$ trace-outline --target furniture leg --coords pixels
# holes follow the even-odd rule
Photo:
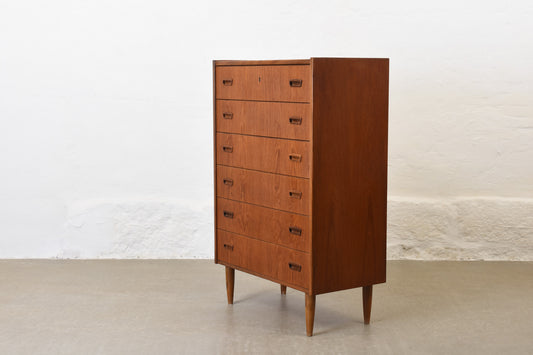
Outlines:
[[[283,285],[280,285],[281,290],[281,294],[284,295],[286,295],[287,286]]]
[[[226,282],[227,298],[228,304],[233,304],[234,292],[234,281],[235,269],[226,266]]]
[[[315,311],[315,306],[316,296],[314,295],[306,294],[305,297],[306,322],[306,326],[307,336],[311,337],[313,334],[314,319]]]
[[[364,286],[362,290],[363,296],[363,303],[364,323],[369,325],[370,321],[371,310],[372,300],[372,293],[373,285],[368,285],[370,286]]]

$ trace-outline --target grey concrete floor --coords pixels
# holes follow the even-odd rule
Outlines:
[[[238,354],[242,353],[303,354],[313,353],[430,354],[533,354],[533,262],[436,262],[398,261],[388,262],[388,282],[374,287],[372,322],[368,326],[363,325],[361,291],[357,289],[316,296],[315,337],[309,338],[305,335],[304,295],[289,288],[286,296],[280,296],[278,285],[240,272],[236,272],[235,305],[226,305],[224,268],[207,260],[129,260],[121,261],[27,260],[2,260],[0,264],[0,354]]]

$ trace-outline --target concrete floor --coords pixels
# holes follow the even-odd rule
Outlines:
[[[388,263],[388,283],[374,287],[372,323],[366,327],[362,321],[361,289],[357,289],[317,296],[315,336],[309,339],[305,334],[304,295],[290,288],[285,296],[280,296],[278,285],[240,272],[236,273],[234,306],[226,305],[224,267],[205,260],[146,261],[0,260],[0,354],[229,354],[250,353],[296,354],[321,353],[424,354],[533,354],[533,263],[519,262],[434,262],[394,261]]]

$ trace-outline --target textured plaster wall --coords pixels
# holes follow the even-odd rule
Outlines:
[[[533,20],[532,1],[401,1],[364,2],[346,1],[193,1],[1,1],[0,7],[0,258],[136,258],[213,257],[212,146],[212,94],[211,59],[307,58],[311,56],[390,57],[389,232],[389,258],[448,259],[533,260]]]

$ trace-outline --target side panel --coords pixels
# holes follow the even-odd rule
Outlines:
[[[386,231],[387,175],[388,101],[388,59],[359,59],[313,58],[313,141],[312,204],[312,248],[313,270],[312,294],[317,294],[386,282]]]

